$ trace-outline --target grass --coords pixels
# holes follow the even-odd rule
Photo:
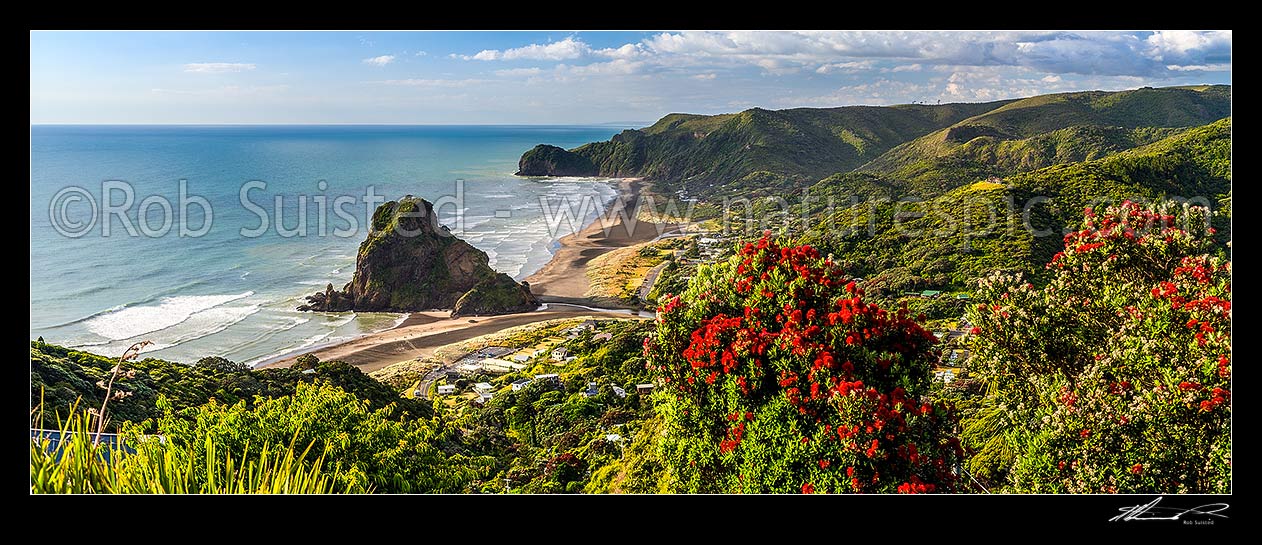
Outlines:
[[[655,242],[648,242],[617,249],[598,256],[590,261],[587,272],[590,288],[585,295],[589,297],[603,297],[619,299],[630,299],[635,297],[639,288],[652,268],[663,262],[671,254],[664,247],[672,241],[664,240]],[[644,249],[658,250],[651,255]]]
[[[219,453],[213,442],[207,441],[204,457],[198,457],[188,450],[160,437],[132,435],[126,441],[130,448],[111,443],[96,444],[89,414],[76,406],[71,409],[69,417],[59,423],[60,441],[54,446],[48,437],[32,438],[30,451],[31,492],[37,494],[59,493],[240,494],[311,494],[353,492],[338,488],[336,471],[328,473],[323,466],[323,454],[310,464],[302,462],[312,446],[299,451],[293,441],[287,446],[264,445],[257,452]],[[34,423],[38,426],[42,420],[42,410]]]

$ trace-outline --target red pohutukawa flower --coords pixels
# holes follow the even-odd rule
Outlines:
[[[1000,413],[1007,425],[1018,427],[1001,449],[1014,454],[1005,460],[1004,487],[1018,492],[1133,493],[1231,492],[1231,263],[1207,223],[1212,217],[1207,209],[1169,203],[1153,210],[1125,201],[1121,206],[1086,213],[1080,229],[1064,236],[1064,250],[1053,257],[1038,289],[1018,274],[994,273],[980,281],[967,317],[980,329],[971,340],[970,373],[991,387],[979,397],[977,419],[963,423],[966,429]],[[969,446],[996,452],[987,435]]]
[[[785,492],[785,477],[797,476],[814,490],[833,492],[941,492],[953,490],[957,481],[955,466],[963,454],[959,442],[951,434],[952,412],[921,398],[929,389],[934,336],[919,325],[905,308],[890,312],[864,300],[864,290],[810,246],[782,247],[769,236],[744,246],[732,260],[701,271],[671,311],[660,313],[653,342],[646,345],[651,367],[677,395],[670,425],[682,431],[665,439],[679,442],[680,458],[668,461],[688,491]],[[789,441],[788,430],[799,433]],[[673,311],[686,305],[688,312]]]

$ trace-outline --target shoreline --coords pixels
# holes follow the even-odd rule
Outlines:
[[[680,228],[678,224],[660,224],[637,219],[636,214],[643,187],[643,178],[619,178],[619,193],[606,205],[605,212],[582,229],[558,240],[560,246],[545,265],[524,279],[530,286],[532,292],[543,302],[636,309],[620,301],[587,295],[591,288],[586,272],[588,263],[594,258],[617,249],[655,240]],[[632,219],[633,227],[625,226],[622,215]]]
[[[322,346],[294,350],[266,358],[254,365],[254,369],[291,366],[300,355],[313,354],[321,360],[341,360],[356,366],[367,373],[398,363],[427,357],[443,346],[517,326],[563,318],[579,318],[601,316],[640,316],[637,308],[622,303],[586,296],[590,286],[586,275],[587,265],[593,258],[613,250],[653,240],[678,229],[679,225],[634,221],[634,228],[627,228],[619,214],[629,206],[633,207],[625,214],[633,220],[642,188],[642,178],[618,178],[618,194],[606,204],[604,212],[581,229],[558,240],[559,246],[547,263],[525,279],[544,306],[531,312],[480,317],[450,318],[447,311],[413,312],[394,327]]]

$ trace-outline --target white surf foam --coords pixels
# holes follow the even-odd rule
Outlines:
[[[94,334],[113,340],[124,340],[169,328],[185,321],[196,314],[233,301],[254,295],[253,290],[238,294],[218,295],[179,296],[163,298],[155,305],[127,307],[95,317],[85,322],[85,327]]]

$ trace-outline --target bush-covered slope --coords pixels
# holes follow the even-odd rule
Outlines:
[[[1202,203],[1215,207],[1230,190],[1231,118],[1227,118],[1141,147],[1096,160],[1053,166],[1012,176],[999,183],[977,181],[923,202],[890,202],[863,204],[830,212],[823,208],[815,213],[814,227],[805,234],[805,240],[833,253],[857,274],[868,277],[870,289],[895,293],[905,290],[952,286],[964,287],[991,270],[1035,271],[1061,247],[1061,232],[1079,218],[1084,207],[1120,203],[1123,199],[1144,200],[1164,197],[1203,198]],[[853,173],[828,178],[812,187],[812,194],[822,198],[858,194],[877,197],[897,197],[901,188],[870,174]],[[1228,222],[1215,220],[1221,242],[1230,238]]]
[[[833,173],[852,170],[901,143],[1007,103],[993,102],[980,104],[908,105],[885,107],[858,106],[823,109],[803,108],[775,111],[756,108],[737,113],[711,116],[669,114],[647,129],[623,131],[608,141],[591,143],[571,150],[577,158],[540,146],[523,156],[523,165],[530,164],[529,174],[568,174],[570,166],[590,161],[602,176],[643,176],[666,183],[670,190],[686,187],[696,193],[708,193],[712,184],[721,187],[759,173],[781,184],[813,181]],[[568,167],[552,172],[543,167],[554,163]]]
[[[898,146],[861,167],[860,171],[881,173],[904,182],[921,193],[937,193],[982,178],[1008,175],[1054,165],[1091,160],[1151,143],[1174,134],[1187,127],[1203,125],[1230,115],[1230,86],[1208,86],[1197,90],[1185,88],[1141,89],[1117,92],[1085,92],[1038,96],[1013,102]]]
[[[431,413],[429,405],[400,397],[394,389],[367,376],[355,367],[340,361],[319,362],[313,358],[302,360],[293,368],[272,368],[255,370],[219,357],[206,357],[191,366],[152,358],[124,363],[123,370],[136,370],[133,376],[119,376],[114,389],[130,392],[129,397],[109,402],[110,429],[123,422],[138,423],[161,416],[156,401],[159,395],[165,395],[173,408],[178,411],[203,405],[213,399],[226,405],[242,401],[252,404],[257,396],[271,398],[293,394],[298,383],[320,382],[344,389],[375,408],[383,408],[392,403],[414,416],[425,416]],[[108,381],[110,372],[118,360],[37,341],[31,344],[31,406],[42,404],[50,412],[48,420],[55,423],[54,413],[62,414],[79,399],[81,408],[100,407],[105,389],[98,386],[97,381]],[[313,373],[303,373],[303,369],[314,369]]]

